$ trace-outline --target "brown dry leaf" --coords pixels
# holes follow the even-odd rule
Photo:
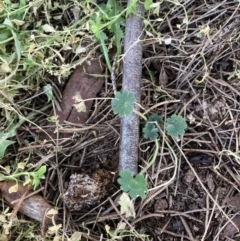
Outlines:
[[[225,228],[224,231],[224,236],[232,237],[232,236],[239,231],[237,229],[230,221]],[[235,224],[239,229],[240,227],[240,215],[238,215],[236,216],[232,219],[233,224],[234,222]]]
[[[236,196],[232,197],[228,197],[225,199],[227,203],[228,204],[238,209],[240,209],[240,194],[239,192]],[[225,228],[224,231],[224,236],[232,237],[238,231],[234,225],[230,222],[229,222]],[[236,215],[232,220],[232,222],[236,224],[236,225],[240,230],[240,215]]]
[[[103,78],[97,77],[102,74],[103,70],[102,70],[100,60],[94,60],[89,64],[85,63],[83,66],[77,66],[74,72],[68,82],[63,92],[63,96],[61,106],[62,111],[57,111],[57,115],[59,116],[59,124],[63,124],[65,120],[66,120],[72,123],[84,123],[88,119],[90,111],[92,107],[93,100],[89,100],[81,103],[84,103],[85,105],[84,111],[79,112],[79,108],[76,105],[76,98],[72,98],[75,96],[81,96],[81,100],[91,99],[95,98],[98,93],[101,89],[104,82]]]
[[[184,178],[186,181],[186,182],[190,183],[195,179],[195,175],[194,172],[190,169],[185,173]]]
[[[168,83],[168,79],[169,79],[167,74],[166,73],[164,66],[165,65],[162,65],[161,70],[159,76],[159,82],[160,86],[165,87],[166,87],[166,86]]]
[[[159,211],[168,209],[169,205],[166,199],[164,198],[162,199],[157,199],[154,205],[154,209],[156,213],[157,212]]]
[[[236,196],[232,197],[227,197],[226,200],[227,204],[228,204],[238,209],[240,209],[240,194],[239,192]]]
[[[208,186],[211,192],[213,192],[215,190],[215,186],[213,176],[212,174],[208,174],[206,179],[207,183]]]
[[[27,185],[23,186],[23,184],[19,183],[18,184],[18,188],[16,192],[10,193],[9,190],[14,186],[16,186],[16,182],[1,182],[0,184],[0,188],[2,195],[2,196],[9,204],[12,208],[18,208],[18,211],[31,218],[42,223],[46,226],[50,225],[52,222],[52,217],[48,217],[51,215],[46,216],[49,210],[50,210],[54,208],[44,200],[42,196],[35,194],[31,196],[28,194],[31,194],[31,191],[29,191],[29,186]],[[22,200],[21,199],[24,195],[28,196],[30,196],[26,198]],[[54,219],[56,220],[58,215],[54,215]],[[20,204],[17,202],[21,201],[21,203]]]

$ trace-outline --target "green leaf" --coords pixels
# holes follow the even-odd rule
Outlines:
[[[42,165],[36,173],[37,175],[40,179],[45,179],[45,174],[47,169],[46,165],[43,166]]]
[[[130,3],[127,8],[126,17],[130,16],[129,15],[129,14],[137,12],[136,11],[137,1],[139,0],[131,0]]]
[[[185,119],[181,116],[175,115],[175,114],[166,119],[167,127],[166,125],[167,134],[172,136],[173,137],[177,138],[179,134],[180,135],[184,135],[185,131],[185,130],[187,127],[187,125]]]
[[[120,174],[120,178],[117,180],[120,185],[121,185],[121,189],[126,192],[128,192],[131,198],[135,198],[139,196],[142,198],[144,198],[148,189],[147,188],[147,182],[142,174],[139,174],[134,178],[129,170],[125,170],[127,171],[122,171]]]
[[[145,0],[144,3],[144,7],[146,10],[150,10],[151,8],[151,6],[153,2],[152,0]]]
[[[143,129],[144,138],[152,140],[154,140],[158,138],[158,135],[159,131],[155,124],[151,123],[146,123]]]
[[[100,40],[100,32],[101,26],[98,25],[94,20],[90,19],[89,22],[91,31],[92,31],[95,36],[97,40]]]
[[[43,167],[40,167],[38,171],[34,172],[30,172],[29,175],[31,175],[33,178],[33,187],[35,191],[36,189],[39,185],[40,183],[40,179],[45,179],[45,175],[43,174],[45,174],[47,169],[46,170],[46,166],[41,166]]]
[[[153,122],[157,122],[159,126],[160,125],[163,124],[163,120],[162,116],[160,116],[155,113],[153,114],[149,117],[149,121]]]
[[[50,84],[46,84],[48,85],[45,85],[43,89],[44,89],[45,94],[47,95],[48,101],[48,102],[52,100],[53,96],[52,90],[52,86]]]
[[[6,179],[6,178],[1,172],[0,174],[0,181],[5,181]]]
[[[6,26],[2,25],[0,25],[0,42],[5,41],[9,38],[11,37],[11,31],[9,29],[8,30]]]
[[[108,49],[105,43],[105,40],[107,40],[107,36],[102,30],[100,33],[100,38],[101,48],[104,55],[105,59],[107,63],[108,68],[111,72],[111,66],[108,53]]]
[[[13,136],[15,135],[15,131],[11,131],[6,133],[0,132],[0,158],[4,157],[4,153],[5,153],[7,147],[16,142],[14,141],[7,140],[8,138]]]
[[[134,94],[130,92],[124,90],[121,94],[121,92],[117,92],[116,95],[115,100],[114,98],[111,102],[114,114],[118,114],[120,117],[129,116],[133,111],[134,104],[135,100]]]
[[[123,32],[121,28],[121,24],[122,26],[124,22],[124,19],[121,17],[116,17],[124,10],[123,8],[119,3],[118,1],[114,0],[108,0],[107,7],[109,10],[109,16],[113,18],[117,18],[115,22],[114,20],[114,23],[110,25],[110,30],[114,35],[115,45],[117,48],[117,60],[121,53],[121,41],[123,37]]]

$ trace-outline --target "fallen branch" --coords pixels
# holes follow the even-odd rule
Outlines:
[[[142,73],[142,48],[143,28],[143,16],[145,12],[144,7],[141,3],[137,3],[136,10],[137,14],[130,14],[126,22],[125,35],[124,49],[123,82],[123,90],[129,91],[134,93],[137,103],[141,102],[140,101],[140,85]],[[138,155],[139,133],[139,116],[134,112],[129,116],[122,118],[121,124],[120,153],[119,168],[119,172],[125,170],[129,170],[134,175],[136,175],[138,171]],[[135,110],[138,111],[139,107],[135,104]],[[128,0],[128,4],[129,6],[132,0]]]

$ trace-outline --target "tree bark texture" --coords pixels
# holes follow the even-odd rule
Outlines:
[[[145,12],[144,6],[138,2],[136,12],[137,10],[138,15],[130,14],[126,22],[125,35],[124,50],[123,77],[123,89],[134,93],[137,103],[141,102],[140,101],[140,86],[142,74],[142,49],[143,29],[143,20],[141,16],[143,17]],[[120,153],[119,168],[119,172],[125,170],[129,170],[134,175],[136,175],[138,171],[138,155],[139,133],[139,117],[136,113],[132,113],[130,116],[122,118],[121,123]],[[134,109],[138,111],[139,107],[135,104]],[[131,0],[128,0],[128,4],[130,4]]]

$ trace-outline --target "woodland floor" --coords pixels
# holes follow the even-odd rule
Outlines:
[[[239,150],[240,134],[239,130],[240,96],[240,3],[236,1],[190,1],[181,1],[182,5],[177,5],[169,1],[164,1],[160,6],[159,16],[150,16],[149,19],[155,31],[161,34],[162,40],[151,37],[152,28],[146,29],[143,50],[141,94],[141,105],[148,114],[157,113],[165,118],[174,114],[183,115],[188,125],[186,132],[179,140],[168,139],[177,157],[178,166],[177,175],[171,183],[150,191],[145,199],[136,199],[135,204],[136,218],[126,218],[120,214],[117,199],[120,193],[117,170],[119,154],[120,118],[114,115],[111,108],[111,100],[114,96],[111,79],[106,77],[99,88],[100,90],[94,97],[102,97],[94,100],[85,124],[79,124],[70,121],[62,126],[57,138],[53,132],[56,128],[55,124],[48,121],[54,114],[61,99],[61,94],[67,83],[65,79],[61,80],[49,73],[45,73],[44,82],[52,84],[55,101],[46,111],[38,113],[31,123],[26,122],[17,130],[16,143],[7,149],[8,154],[1,162],[1,166],[14,165],[13,156],[19,160],[29,159],[29,163],[48,166],[46,179],[41,181],[42,190],[40,193],[46,201],[58,209],[59,215],[57,223],[62,225],[58,232],[59,240],[67,240],[76,231],[81,232],[82,240],[141,240],[168,241],[193,240],[197,241],[232,240],[240,240],[240,235],[231,223],[226,227],[229,218],[235,217],[234,221],[240,229],[240,220],[239,216],[240,202],[235,196],[240,192],[240,159]],[[79,211],[69,211],[63,203],[62,197],[68,186],[70,175],[75,174],[97,175],[105,188],[98,204],[85,207]],[[161,185],[172,177],[175,164],[171,153],[160,138],[160,150],[156,162],[146,173],[150,189]],[[23,105],[20,101],[35,96],[25,110],[25,114],[30,110],[38,110],[47,104],[47,97],[43,95],[37,96],[37,91],[31,93],[23,90],[23,94],[14,99],[19,108]],[[143,139],[142,131],[140,132],[139,153],[139,170],[150,160],[154,150],[154,143]],[[30,232],[27,225],[22,221],[10,229],[10,235],[7,240],[17,240],[21,231],[39,234],[40,223],[35,222]],[[60,23],[50,18],[52,25],[71,24],[73,16],[70,8],[64,12]],[[87,59],[99,58],[101,62],[101,69],[106,74],[104,59],[98,47],[90,55],[81,55]],[[127,223],[124,232],[116,231],[112,239],[106,232],[106,224],[114,232],[121,220]],[[121,91],[122,67],[116,77],[117,90]],[[46,131],[55,141],[42,141],[48,137],[40,129]],[[18,214],[19,220],[32,221],[22,214]],[[71,52],[65,56],[65,61],[71,61]],[[29,235],[21,240],[36,240]],[[54,235],[47,235],[45,240],[53,240]],[[2,202],[1,206],[5,209],[8,205]],[[188,25],[183,23],[188,16]],[[114,49],[109,52],[114,56]],[[161,23],[158,19],[164,19]]]

